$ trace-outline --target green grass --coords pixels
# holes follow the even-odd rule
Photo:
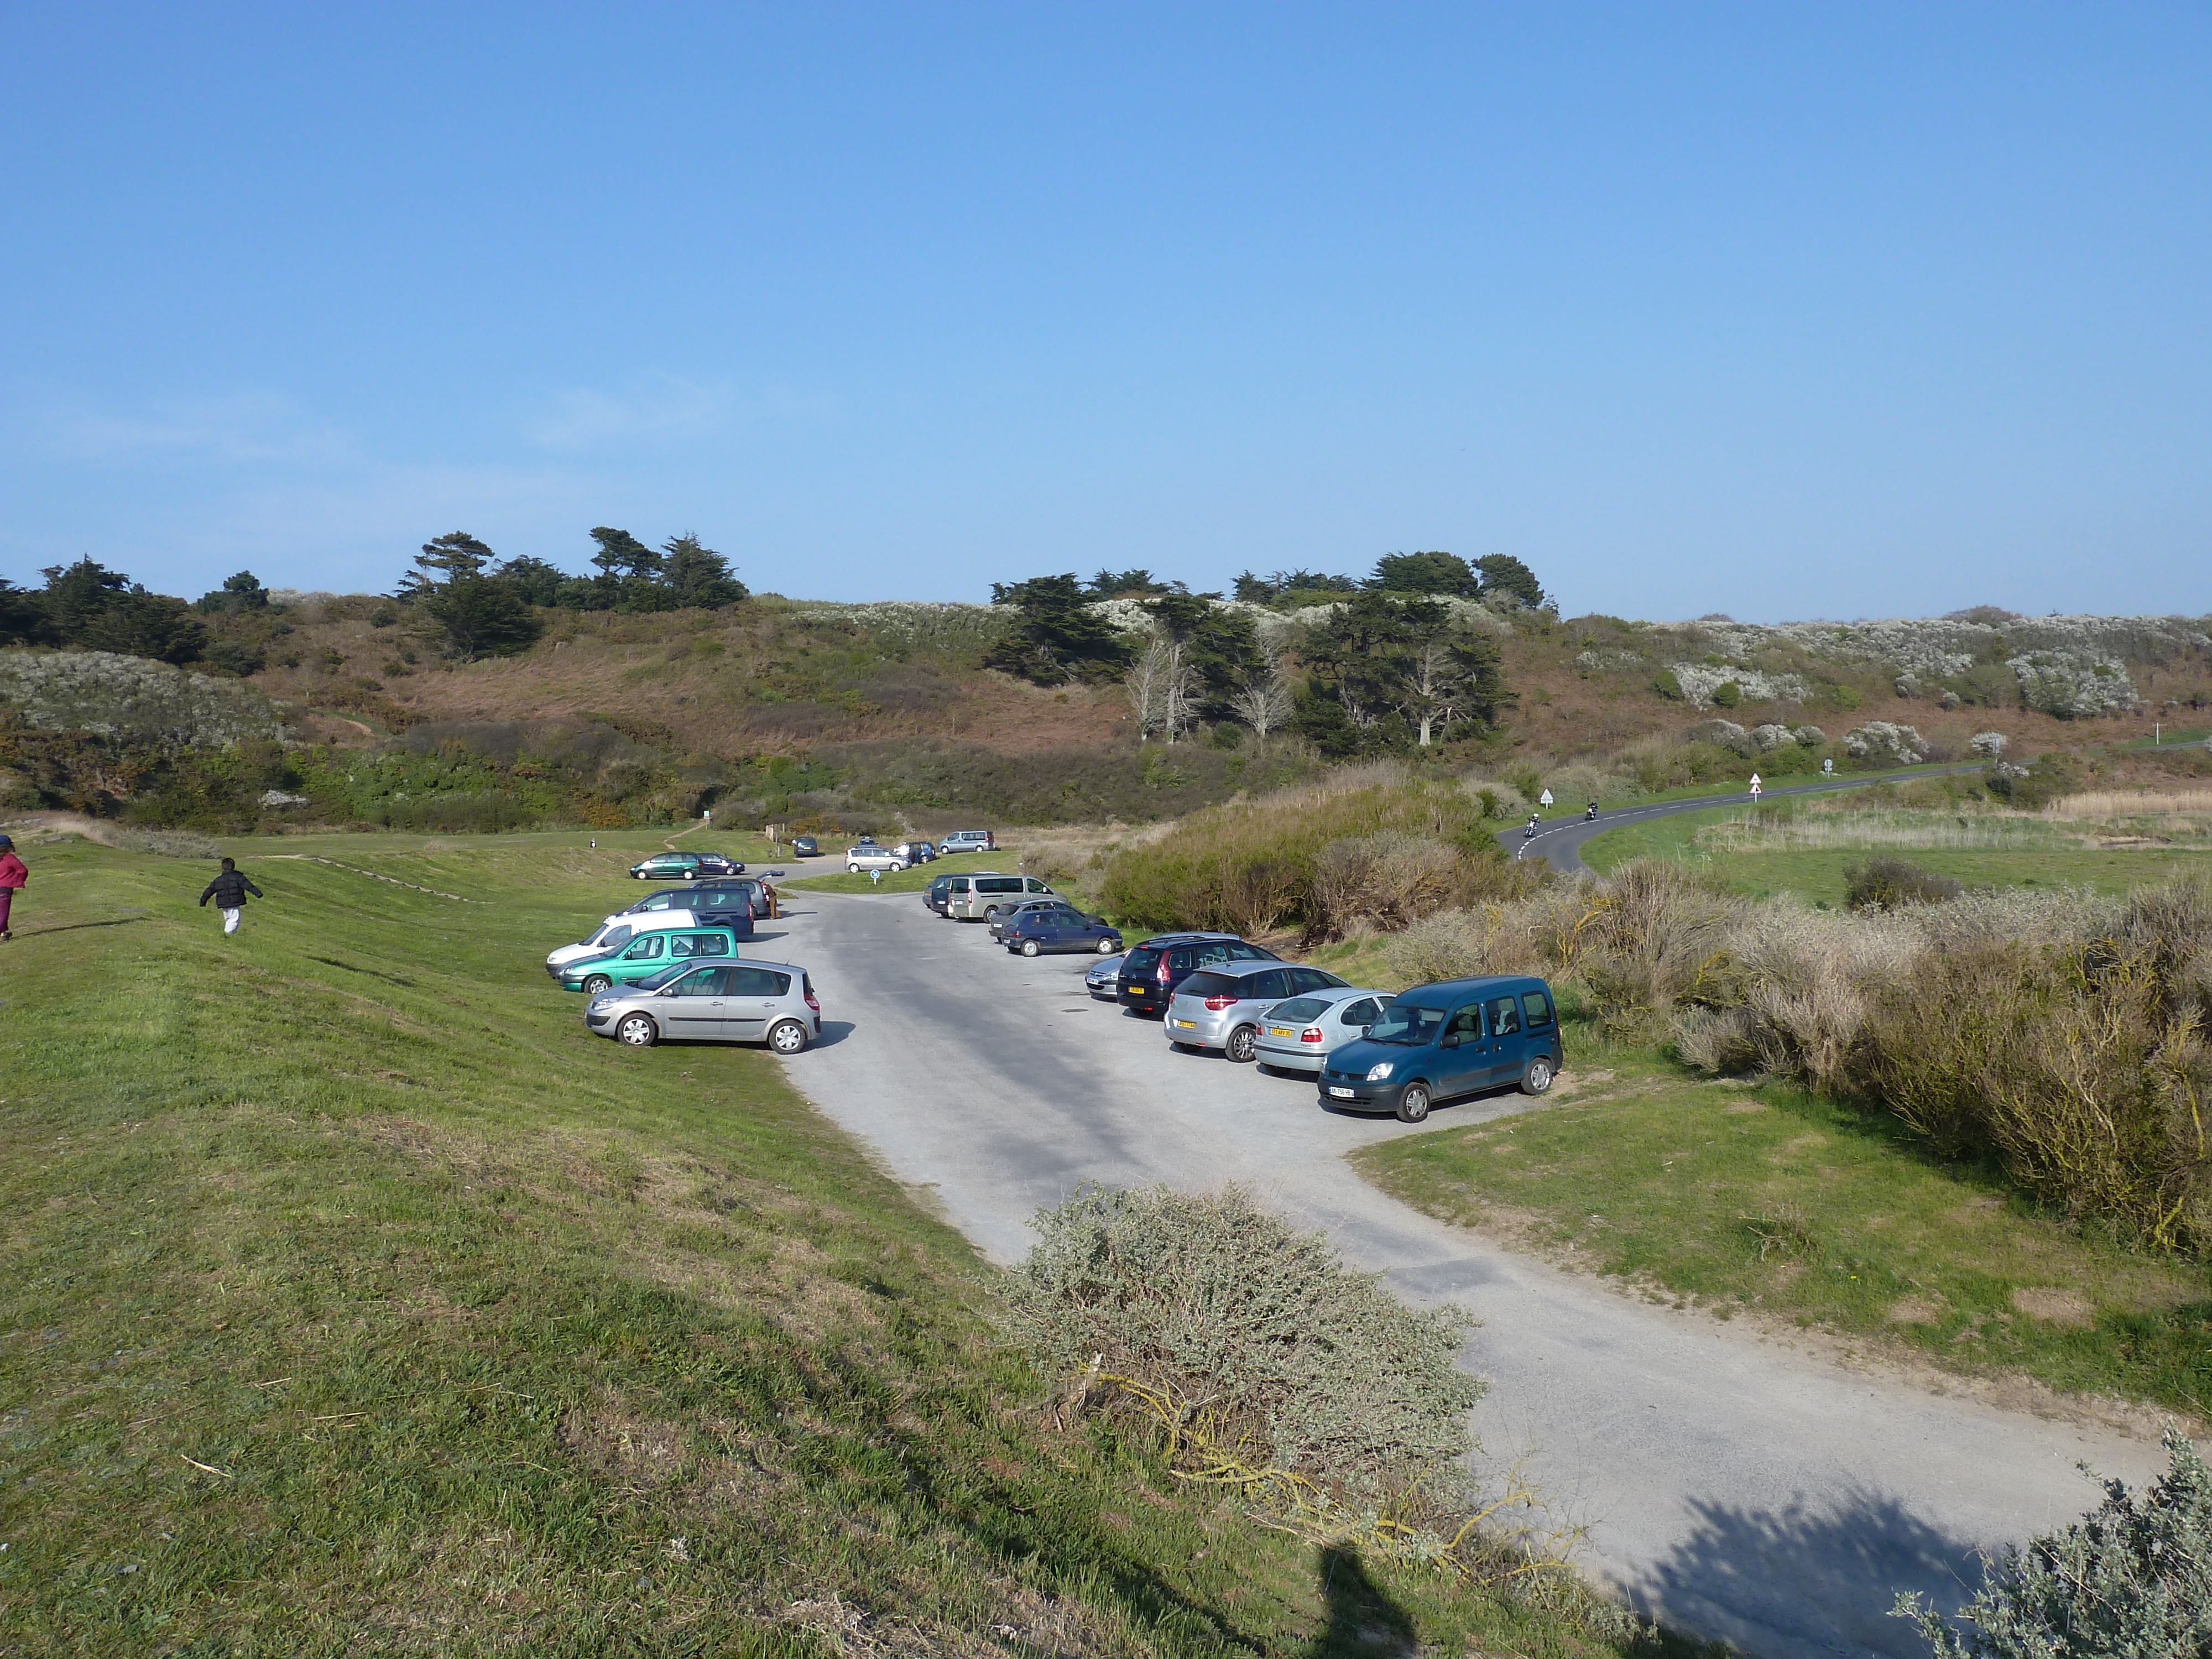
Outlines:
[[[1957,769],[1937,764],[1863,773],[1768,775],[1755,760],[1745,760],[1737,777],[1600,799],[1600,811],[1604,811],[1673,801],[1731,794],[1745,794],[1752,771],[1760,771],[1763,787],[1769,793],[1796,787],[1840,782],[1871,786],[1885,781],[1905,781],[1942,775]],[[1579,812],[1588,802],[1561,800],[1551,811],[1552,817]]]
[[[1591,1076],[1588,1095],[1525,1116],[1374,1145],[1353,1155],[1356,1166],[1383,1188],[1443,1220],[1497,1232],[1573,1267],[1632,1280],[1655,1297],[1731,1317],[1748,1310],[1882,1347],[1900,1346],[1947,1369],[2021,1371],[2061,1389],[2119,1394],[2212,1416],[2212,1278],[2201,1264],[2146,1256],[2023,1204],[1989,1171],[1936,1163],[1888,1122],[1788,1088],[1693,1083],[1656,1055],[1570,1042],[1570,1079]]]
[[[1913,863],[1972,886],[2084,885],[2114,893],[2208,867],[2203,853],[2149,849],[2089,849],[2072,845],[2041,849],[1849,849],[1801,848],[1766,852],[1711,851],[1697,844],[1698,831],[1743,810],[1739,805],[1623,825],[1593,836],[1583,848],[1583,860],[1601,875],[1637,857],[1655,857],[1708,867],[1739,890],[1760,898],[1791,891],[1810,901],[1840,907],[1844,898],[1846,869],[1879,853],[1893,853]]]
[[[1040,1383],[994,1334],[982,1264],[795,1094],[764,1054],[721,1048],[628,1052],[589,1036],[538,962],[636,888],[620,872],[660,836],[543,835],[475,838],[342,835],[230,845],[266,893],[233,940],[195,903],[207,866],[70,843],[27,845],[33,877],[0,959],[0,1197],[8,1267],[0,1294],[0,1618],[10,1654],[605,1655],[851,1652],[848,1610],[884,1642],[979,1654],[1346,1655],[1412,1647],[1570,1655],[1622,1650],[1439,1578],[1340,1573],[1325,1590],[1313,1552],[1167,1480],[1146,1452],[1094,1430],[1052,1428]]]

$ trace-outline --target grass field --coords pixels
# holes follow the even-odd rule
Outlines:
[[[1762,898],[1787,891],[1836,907],[1843,902],[1847,867],[1865,862],[1871,851],[1828,848],[1716,852],[1698,845],[1698,832],[1742,810],[1735,805],[1700,812],[1687,812],[1603,831],[1584,845],[1582,856],[1601,875],[1637,857],[1657,857],[1709,867],[1739,890]],[[2153,849],[2100,849],[2060,845],[2047,849],[1939,848],[1905,851],[1900,854],[1916,864],[1973,886],[2084,885],[2113,892],[2209,867],[2203,853]]]
[[[0,961],[0,1194],[9,1267],[0,1293],[0,1638],[9,1654],[847,1655],[884,1650],[983,1654],[1323,1655],[1438,1650],[1571,1655],[1623,1650],[1439,1578],[1322,1571],[1314,1552],[1166,1479],[1144,1451],[1048,1425],[1039,1382],[996,1336],[982,1264],[799,1098],[766,1054],[719,1047],[629,1052],[587,1035],[539,958],[640,890],[621,872],[659,836],[354,836],[231,845],[265,893],[234,939],[193,903],[210,869],[70,842],[25,846],[33,877]]]
[[[1430,1214],[1523,1243],[1570,1266],[1634,1280],[1655,1297],[1729,1317],[1750,1310],[1885,1347],[1902,1346],[1942,1367],[1978,1373],[2014,1370],[2063,1389],[2123,1395],[2212,1416],[2212,1279],[2203,1265],[2140,1255],[2011,1197],[1991,1171],[1936,1164],[1887,1121],[1786,1087],[1698,1083],[1650,1051],[1614,1050],[1584,1037],[1569,1041],[1570,1079],[1610,1073],[1583,1096],[1522,1117],[1373,1145],[1353,1157],[1368,1178]]]

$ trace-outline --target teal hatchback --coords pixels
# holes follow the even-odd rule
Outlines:
[[[1556,1008],[1547,983],[1537,977],[1514,975],[1463,979],[1419,986],[1395,997],[1364,1035],[1332,1051],[1317,1079],[1321,1104],[1340,1110],[1391,1111],[1403,1122],[1420,1122],[1436,1101],[1512,1085],[1532,1096],[1546,1093],[1565,1061]]]
[[[622,950],[566,963],[560,973],[562,989],[597,996],[617,986],[633,983],[693,958],[735,957],[737,939],[732,928],[703,927],[691,929],[668,929],[640,934]]]

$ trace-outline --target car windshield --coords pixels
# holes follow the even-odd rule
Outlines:
[[[673,965],[634,981],[632,989],[641,991],[658,991],[674,979],[692,969],[696,964],[696,958],[688,957]]]
[[[1306,997],[1294,999],[1277,1005],[1269,1011],[1269,1018],[1293,1022],[1308,1021],[1320,1017],[1330,1005],[1319,998]]]
[[[1160,954],[1158,949],[1139,948],[1128,953],[1124,960],[1124,968],[1131,973],[1139,975],[1148,971],[1158,963]]]
[[[1407,1006],[1394,1005],[1384,1012],[1379,1021],[1369,1028],[1365,1035],[1370,1041],[1399,1045],[1417,1046],[1432,1042],[1443,1020],[1444,1010],[1425,1006]]]

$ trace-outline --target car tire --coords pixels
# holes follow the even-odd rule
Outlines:
[[[1020,946],[1020,953],[1025,957],[1034,957],[1040,954],[1039,942],[1032,939],[1023,941]]]
[[[848,874],[860,874],[860,867],[855,864],[848,863]]]
[[[1097,943],[1096,949],[1097,954],[1103,956],[1115,954],[1116,948],[1115,942],[1109,938],[1102,938]]]
[[[1547,1056],[1539,1056],[1529,1062],[1519,1084],[1521,1092],[1532,1097],[1540,1096],[1547,1092],[1553,1083],[1554,1076],[1552,1060]]]
[[[1229,1036],[1224,1044],[1224,1056],[1233,1063],[1243,1064],[1250,1063],[1255,1060],[1256,1052],[1256,1028],[1248,1025],[1236,1027]]]
[[[611,989],[612,981],[604,975],[594,975],[583,981],[581,989],[586,996],[593,997],[603,994]]]
[[[618,1040],[626,1046],[642,1048],[655,1046],[659,1037],[658,1028],[651,1017],[641,1012],[635,1012],[623,1018],[617,1025],[616,1034]]]
[[[1424,1121],[1429,1115],[1432,1101],[1427,1085],[1419,1083],[1408,1084],[1401,1094],[1395,1113],[1398,1119],[1407,1123],[1417,1123]]]
[[[779,1055],[793,1055],[804,1052],[809,1043],[810,1039],[805,1025],[798,1020],[787,1019],[776,1023],[767,1034],[768,1046]]]
[[[995,905],[987,907],[982,918],[988,925],[994,923],[999,915],[999,907]]]

